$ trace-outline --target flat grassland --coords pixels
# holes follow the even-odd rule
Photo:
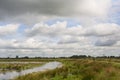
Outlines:
[[[51,70],[43,72],[37,72],[29,74],[15,78],[15,80],[120,80],[120,59],[98,59],[86,58],[84,59],[39,59],[36,61],[42,61],[40,62],[45,61],[45,62],[50,61],[58,61],[62,63],[64,65],[60,68],[56,68],[55,70]],[[35,59],[32,60],[35,61]]]
[[[22,59],[0,59],[0,73],[4,73],[8,71],[19,71],[27,69],[30,69],[35,67],[40,66],[46,63],[48,61],[44,62],[46,61],[38,62],[38,60],[34,60]]]

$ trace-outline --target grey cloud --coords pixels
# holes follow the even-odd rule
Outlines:
[[[58,15],[58,13],[62,13],[59,11],[65,12],[63,11],[66,5],[68,4],[67,2],[68,0],[65,1],[63,0],[58,1],[60,0],[37,0],[33,1],[29,0],[25,1],[27,0],[1,0],[0,3],[0,8],[1,18],[2,16],[5,17],[6,15],[11,16],[19,15],[27,13],[35,13],[47,15],[52,15],[50,14],[54,15]],[[69,5],[70,5],[72,0],[69,0]],[[61,10],[62,8],[63,10]]]
[[[116,44],[117,41],[112,40],[102,41],[98,40],[95,44],[97,46],[111,46],[115,44]]]
[[[47,19],[46,18],[52,19],[54,17],[70,17],[68,18],[75,17],[80,18],[81,24],[83,24],[88,27],[81,26],[67,27],[66,22],[56,23],[50,26],[50,25],[38,23],[37,26],[30,27],[28,30],[26,30],[25,34],[21,36],[17,36],[16,41],[18,38],[18,42],[9,40],[1,40],[0,43],[0,55],[4,55],[2,54],[5,53],[5,55],[9,55],[8,53],[16,55],[16,53],[18,53],[17,55],[40,55],[43,53],[49,56],[51,55],[56,56],[62,56],[76,54],[88,54],[97,55],[101,53],[107,53],[112,54],[114,53],[119,54],[119,48],[114,48],[114,46],[119,40],[120,42],[119,35],[116,35],[120,33],[119,25],[113,24],[103,23],[97,24],[96,17],[102,17],[104,19],[108,13],[108,11],[111,6],[111,0],[0,0],[0,21],[4,22],[4,20],[11,21],[19,21],[23,20],[23,23],[27,21],[36,23],[41,21],[40,20],[44,22],[43,18]],[[0,31],[0,35],[9,35],[10,34],[17,30],[15,29],[11,30],[11,26],[9,30],[8,28],[8,32],[7,29],[1,29]],[[93,37],[97,38],[97,41],[93,42],[96,43],[92,45],[91,40],[92,36]],[[42,39],[44,40],[45,37],[46,41],[40,41],[38,41]],[[84,37],[83,39],[79,39],[79,37]],[[49,40],[53,40],[53,42],[49,42]],[[19,39],[23,40],[24,41],[19,41]],[[87,40],[84,39],[86,36]],[[2,33],[3,30],[5,34]],[[72,36],[70,37],[65,37],[67,36]],[[83,18],[83,23],[82,21]],[[33,39],[30,38],[32,37]]]
[[[67,44],[76,43],[80,42],[80,40],[72,36],[73,37],[66,39],[68,40],[62,39],[57,43],[60,44]]]
[[[76,43],[80,41],[78,40],[74,40],[72,39],[68,41],[59,41],[58,44],[65,44]]]
[[[91,1],[91,0],[75,0],[73,1],[73,0],[34,0],[32,1],[32,0],[2,0],[0,1],[0,18],[2,21],[3,19],[8,19],[8,18],[11,18],[9,20],[13,18],[18,17],[19,16],[27,14],[34,15],[35,14],[35,15],[47,16],[50,17],[50,16],[56,16],[59,17],[59,16],[67,17],[68,16],[70,17],[70,16],[81,16],[81,15],[85,15],[85,16],[102,16],[102,15],[105,15],[110,7],[110,2],[111,0],[106,0],[106,1],[102,0],[100,2],[98,0]],[[101,9],[99,11],[96,11],[96,10]],[[94,6],[94,8],[93,7],[91,7],[91,5]],[[95,5],[92,4],[95,3]],[[100,3],[98,4],[98,2]],[[97,3],[98,5],[96,5]],[[35,18],[34,19],[35,19]]]
[[[97,37],[97,41],[95,41],[95,45],[98,46],[116,46],[119,41],[120,41],[120,37],[119,33],[118,33],[114,35],[110,35],[102,37]]]

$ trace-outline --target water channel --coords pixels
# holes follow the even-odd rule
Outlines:
[[[30,69],[19,71],[21,72],[14,71],[2,73],[0,73],[0,80],[10,80],[15,78],[16,77],[20,76],[31,73],[41,71],[52,70],[56,68],[62,67],[62,64],[59,62],[49,62],[43,65],[44,66],[37,67]],[[22,62],[21,61],[21,63],[22,63]],[[24,63],[24,62],[23,61],[23,63]]]

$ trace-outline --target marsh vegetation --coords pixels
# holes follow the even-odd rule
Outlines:
[[[44,64],[43,62],[41,63],[36,63],[22,62],[20,63],[18,62],[19,63],[15,62],[9,63],[10,62],[6,63],[8,62],[2,62],[4,63],[0,63],[0,73],[3,73],[9,71],[19,71],[32,68],[35,67],[40,66]]]
[[[118,58],[80,58],[74,59],[76,58],[58,58],[56,59],[16,59],[17,62],[19,63],[17,63],[11,64],[13,63],[7,64],[1,63],[0,65],[1,71],[2,69],[15,70],[24,70],[38,66],[42,65],[42,64],[54,61],[57,61],[62,63],[62,67],[57,68],[53,70],[40,71],[31,73],[14,78],[14,80],[120,80],[120,59]],[[0,61],[3,62],[13,62],[16,60],[15,59],[2,59]],[[30,63],[21,64],[18,62],[27,62],[32,62],[34,63]],[[38,62],[36,63],[33,62]]]
[[[14,80],[120,80],[120,60],[118,59],[59,59],[58,61],[62,62],[63,63],[63,67],[59,68],[54,69],[56,70],[52,70],[41,72],[36,72],[31,74],[23,75],[25,76],[20,76]]]

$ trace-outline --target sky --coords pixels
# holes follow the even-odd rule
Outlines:
[[[38,57],[42,56],[43,57],[61,57],[75,55],[83,55],[100,56],[104,55],[109,56],[120,56],[120,0],[0,0],[0,57],[14,57],[17,55],[22,57],[23,56]]]

